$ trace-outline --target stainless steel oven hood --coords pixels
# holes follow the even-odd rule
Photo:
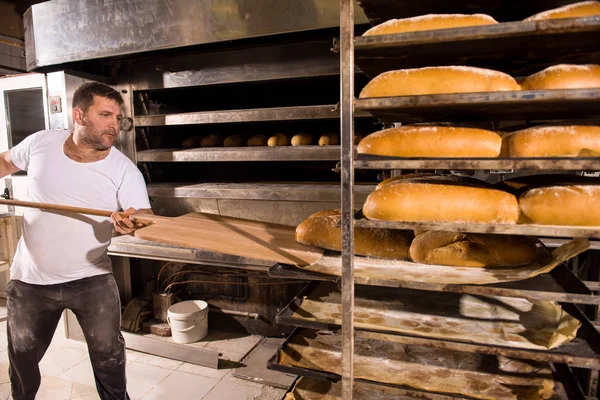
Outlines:
[[[55,0],[34,5],[24,15],[27,70],[70,62],[187,46],[269,35],[327,28],[339,26],[339,0]],[[356,23],[369,22],[358,5]]]

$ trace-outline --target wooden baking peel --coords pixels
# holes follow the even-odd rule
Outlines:
[[[168,217],[145,214],[135,214],[128,216],[132,221],[146,225],[134,231],[133,235],[138,238],[157,242],[257,259],[301,266],[312,264],[321,258],[323,250],[298,243],[295,239],[295,228],[288,226],[203,213],[190,213],[177,217]],[[110,211],[62,205],[13,200],[0,200],[0,205],[10,205],[22,207],[36,208],[46,211],[57,211],[108,217],[112,216]]]

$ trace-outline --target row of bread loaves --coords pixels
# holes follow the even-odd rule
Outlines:
[[[529,223],[547,225],[600,226],[600,184],[594,181],[580,183],[565,181],[553,184],[522,188],[517,195],[505,190],[487,186],[482,183],[455,177],[408,177],[400,176],[383,181],[374,192],[369,195],[363,207],[363,213],[368,219],[416,222],[449,222],[513,224],[520,223]]]
[[[482,14],[464,15],[466,14],[430,14],[408,18],[389,20],[370,29],[364,33],[364,36],[373,36],[409,32],[455,28],[499,24],[494,18],[488,15]],[[600,2],[596,1],[583,1],[543,12],[529,17],[524,21],[536,21],[567,18],[578,18],[596,15],[600,15]]]
[[[471,158],[475,157],[494,158],[499,156],[514,157],[589,157],[600,156],[600,126],[564,124],[539,126],[502,134],[483,129],[435,124],[410,125],[391,128],[372,133],[361,140],[358,146],[358,153],[398,157],[425,157],[446,158],[450,157]]]
[[[299,133],[291,137],[282,133],[278,133],[270,136],[263,134],[257,134],[250,137],[246,140],[242,135],[236,134],[228,136],[223,139],[223,136],[216,134],[212,134],[204,136],[193,136],[185,139],[182,143],[182,148],[215,147],[268,146],[270,147],[289,146],[302,146],[313,145],[326,146],[339,144],[339,136],[335,133],[328,133],[320,134],[317,141],[315,142],[312,135],[307,133]],[[359,134],[355,134],[355,143],[358,143],[363,137]]]
[[[416,238],[411,231],[365,228],[355,227],[355,253],[359,255],[402,260],[411,260],[418,263],[469,267],[515,267],[532,264],[537,258],[536,240],[528,237],[505,235],[473,234],[432,231],[418,233]],[[328,210],[315,213],[301,223],[296,230],[296,238],[300,243],[337,251],[341,250],[341,241],[340,214],[339,210]]]
[[[532,90],[600,88],[600,66],[593,64],[586,65],[558,64],[526,77],[520,85],[512,76],[498,71],[481,68],[462,66],[447,66],[397,70],[385,72],[372,79],[362,90],[359,97],[364,98],[443,94],[493,92]]]

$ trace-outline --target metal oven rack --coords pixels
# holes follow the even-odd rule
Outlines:
[[[342,137],[341,183],[342,191],[341,317],[342,347],[341,375],[320,377],[327,379],[342,379],[342,399],[353,399],[353,365],[355,332],[353,315],[354,309],[355,283],[432,290],[501,295],[562,301],[564,309],[582,319],[586,331],[594,338],[598,333],[574,303],[598,304],[598,296],[591,291],[597,289],[595,281],[587,286],[562,265],[549,275],[509,284],[476,286],[472,285],[406,286],[408,282],[369,282],[354,278],[354,226],[413,229],[425,224],[380,222],[354,219],[354,169],[492,170],[496,169],[600,171],[600,159],[589,158],[565,159],[411,159],[355,156],[352,143],[355,113],[367,112],[384,122],[463,121],[556,119],[599,119],[600,90],[595,89],[419,96],[373,99],[354,99],[354,75],[356,67],[372,76],[388,70],[436,65],[469,65],[493,68],[518,76],[538,71],[547,66],[564,62],[598,62],[600,51],[600,18],[596,17],[542,22],[508,22],[493,26],[409,33],[374,37],[354,37],[354,1],[340,0],[341,17],[340,40],[336,47],[341,59],[341,87],[340,118]],[[380,0],[359,0],[371,22],[379,23],[389,19],[434,13],[477,12],[489,13],[501,21],[514,21],[543,10],[564,5],[564,1],[524,1],[517,11],[497,0],[445,2],[434,0],[411,2]],[[553,361],[555,370],[570,371],[569,363],[593,369],[597,382],[598,346],[593,338],[590,342],[589,363],[567,356],[569,347],[535,354],[477,344],[453,343],[447,340],[406,337],[413,341],[435,347],[453,346],[475,352],[511,354],[520,357]],[[435,224],[427,228],[478,232],[482,229],[495,229],[496,233],[528,234],[549,237],[581,237],[600,238],[600,232],[584,228],[527,226],[509,228],[458,224]],[[336,281],[338,277],[303,272],[281,265],[270,268],[270,275]],[[303,325],[289,315],[302,299],[300,295],[279,316],[279,322],[316,329],[337,329],[341,327],[317,322]],[[577,384],[570,384],[570,390],[559,394],[564,398],[585,398]],[[548,282],[540,285],[541,281],[550,279],[562,288],[549,289]],[[294,369],[294,373],[314,376],[316,372]],[[271,362],[271,368],[279,368],[276,355]],[[556,276],[568,276],[573,286]],[[437,394],[424,394],[428,398],[434,398]],[[576,300],[572,295],[585,296]]]
[[[163,138],[185,134],[198,130],[237,133],[244,132],[244,127],[304,124],[316,127],[322,123],[334,126],[340,115],[337,105],[336,81],[339,75],[339,59],[331,51],[333,32],[316,32],[307,38],[270,38],[229,48],[200,49],[198,53],[159,54],[141,62],[131,64],[128,79],[131,83],[131,95],[137,105],[134,109],[134,122],[137,139],[129,145],[136,150],[130,155],[139,165],[147,180],[148,191],[157,212],[166,215],[176,215],[192,211],[215,213],[256,219],[267,218],[267,222],[293,224],[324,207],[339,207],[340,189],[339,184],[320,182],[283,182],[267,180],[260,183],[249,183],[244,180],[227,182],[214,179],[206,181],[193,175],[192,171],[207,171],[221,168],[215,163],[223,163],[224,167],[236,170],[257,168],[264,172],[264,165],[282,165],[295,163],[299,169],[317,164],[323,166],[340,160],[341,146],[255,147],[174,148],[167,140],[164,145],[153,146],[150,133]],[[254,105],[251,99],[241,106],[234,88],[273,86],[293,82],[310,82],[320,79],[332,83],[315,92],[310,104],[304,99],[301,105],[289,105],[294,93],[280,93],[281,99],[274,95],[268,105]],[[213,110],[209,102],[184,111],[173,108],[157,109],[151,105],[152,95],[169,93],[172,98],[197,93],[217,97],[220,105]],[[165,168],[176,171],[170,178],[151,180],[152,171]],[[164,250],[139,245],[135,254],[156,258],[152,253]],[[368,112],[356,114],[367,124],[377,121]],[[356,197],[358,202],[362,202],[371,189],[371,185],[361,185],[363,194]],[[231,98],[220,96],[222,89],[230,90]],[[205,257],[192,257],[192,262],[205,263]],[[275,206],[280,206],[282,218],[272,211]],[[295,205],[299,211],[292,212]]]

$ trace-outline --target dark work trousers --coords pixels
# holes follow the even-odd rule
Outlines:
[[[41,379],[38,365],[50,344],[63,310],[72,309],[83,331],[87,344],[99,396],[103,400],[129,400],[126,390],[126,372],[125,343],[120,331],[121,317],[120,296],[112,273],[97,276],[55,285],[32,285],[17,280],[9,282],[6,288],[8,319],[7,317],[8,349],[10,365],[9,372],[14,400],[34,400],[39,387]]]

